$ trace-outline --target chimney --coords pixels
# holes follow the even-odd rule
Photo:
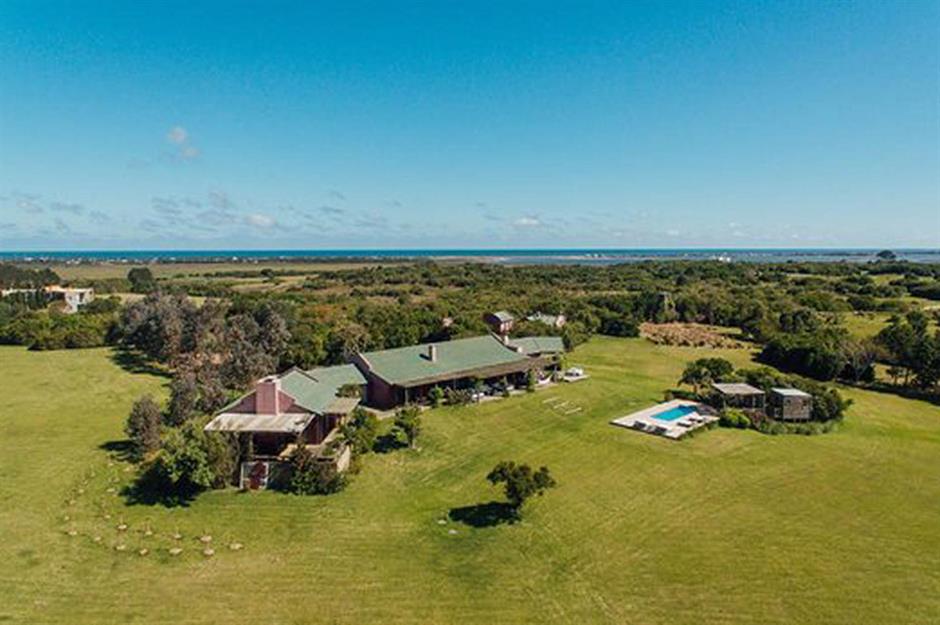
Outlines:
[[[257,414],[280,414],[280,379],[276,376],[270,376],[259,380],[256,386],[256,394],[255,405]]]
[[[437,362],[437,345],[433,344],[428,345],[427,355],[428,359],[432,362]]]

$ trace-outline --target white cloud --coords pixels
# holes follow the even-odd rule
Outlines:
[[[530,228],[539,227],[543,225],[539,218],[535,216],[524,216],[517,219],[512,224],[517,227]]]
[[[258,213],[246,215],[246,222],[250,225],[259,228],[268,228],[273,227],[276,223],[275,219],[269,216]]]
[[[188,140],[188,133],[186,129],[181,126],[175,126],[167,133],[167,139],[168,141],[177,145],[182,145]]]
[[[178,150],[175,156],[184,161],[188,161],[197,158],[200,154],[200,150],[192,144],[188,131],[184,127],[177,125],[170,129],[166,136],[168,142],[176,146]]]
[[[666,231],[666,234],[671,237],[677,237],[681,234],[679,230],[675,229],[671,229]]]

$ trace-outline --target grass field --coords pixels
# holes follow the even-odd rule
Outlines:
[[[861,391],[848,392],[855,401],[842,428],[828,435],[771,437],[748,431],[717,430],[677,443],[612,427],[607,421],[659,400],[688,360],[704,353],[693,349],[653,346],[641,340],[594,339],[569,358],[587,367],[592,379],[498,402],[426,413],[421,449],[369,456],[348,490],[335,496],[307,498],[230,491],[206,493],[186,509],[126,504],[118,491],[133,475],[101,445],[120,439],[123,419],[133,399],[143,391],[163,392],[164,380],[119,369],[106,350],[30,353],[18,348],[0,348],[0,374],[6,399],[0,407],[0,559],[0,623],[376,623],[887,624],[940,622],[940,409],[929,404]],[[502,458],[549,465],[560,486],[532,503],[520,524],[477,527],[448,519],[449,510],[501,498],[482,478]],[[543,402],[556,394],[584,408],[579,414],[561,415]],[[197,536],[211,534],[216,555],[205,558]],[[741,350],[721,353],[743,363],[749,355]],[[174,544],[185,550],[175,558],[166,552]],[[227,548],[232,541],[245,544],[239,552]]]

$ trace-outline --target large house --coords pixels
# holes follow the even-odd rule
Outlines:
[[[302,442],[313,453],[335,463],[339,470],[344,470],[349,463],[349,450],[344,447],[336,449],[329,445],[339,427],[360,402],[360,393],[366,381],[353,364],[305,371],[295,368],[281,374],[268,376],[258,381],[254,389],[227,406],[204,427],[206,431],[238,433],[248,435],[251,441],[252,458],[241,466],[241,485],[247,488],[261,488],[266,486],[274,462],[286,461],[297,444]]]
[[[351,358],[367,381],[366,401],[369,405],[385,409],[411,402],[422,402],[433,387],[462,389],[470,387],[477,382],[499,381],[505,378],[512,383],[522,383],[530,370],[553,369],[557,364],[557,356],[565,350],[560,337],[530,337],[519,339],[490,335],[356,354]]]
[[[256,382],[254,389],[227,406],[204,427],[205,431],[238,433],[251,437],[251,458],[240,467],[242,488],[266,488],[271,474],[286,462],[298,444],[303,444],[320,460],[333,463],[341,472],[349,465],[349,448],[340,444],[336,436],[339,427],[362,401],[373,407],[384,409],[424,400],[432,387],[467,388],[476,383],[506,379],[513,383],[522,383],[530,370],[554,369],[564,347],[560,337],[529,337],[516,339],[490,335],[355,354],[351,364],[306,370],[295,368],[281,374],[268,376]]]

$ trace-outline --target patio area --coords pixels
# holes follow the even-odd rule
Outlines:
[[[611,421],[612,425],[626,428],[675,440],[682,438],[690,432],[707,426],[719,420],[716,411],[708,405],[694,401],[677,399],[665,402]]]

